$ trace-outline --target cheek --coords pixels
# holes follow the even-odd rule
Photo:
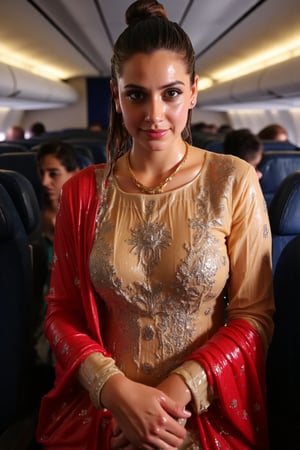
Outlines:
[[[143,114],[142,109],[134,108],[136,109],[131,108],[127,108],[123,110],[123,120],[124,124],[127,129],[132,129],[130,128],[135,127],[140,124],[140,123],[143,119],[144,115]]]
[[[173,107],[169,109],[168,114],[171,120],[171,117],[173,121],[179,124],[183,124],[183,128],[185,126],[187,119],[188,113],[188,109],[185,103],[181,103],[177,105],[173,105]]]

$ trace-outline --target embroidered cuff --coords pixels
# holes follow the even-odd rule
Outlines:
[[[112,376],[116,374],[122,374],[124,375],[122,371],[117,368],[115,362],[112,358],[106,357],[100,353],[93,353],[84,360],[80,366],[78,375],[81,384],[89,393],[90,398],[93,403],[97,409],[105,409],[101,403],[101,391],[106,381]]]
[[[195,411],[199,414],[207,410],[210,405],[212,396],[210,390],[205,372],[201,365],[195,361],[186,361],[180,366],[171,372],[182,377],[185,383],[190,390],[192,395]]]

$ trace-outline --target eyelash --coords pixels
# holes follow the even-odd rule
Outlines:
[[[135,103],[142,103],[145,99],[147,95],[147,94],[141,91],[133,90],[135,91],[129,91],[126,93],[126,97],[131,101]],[[168,100],[172,100],[176,98],[183,93],[180,89],[173,88],[166,90],[162,97],[168,98],[166,99]]]

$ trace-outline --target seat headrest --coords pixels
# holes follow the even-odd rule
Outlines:
[[[300,234],[300,170],[297,170],[286,177],[281,183],[276,191],[274,196],[271,201],[269,207],[269,216],[272,233],[278,235],[295,235]]]
[[[3,186],[10,196],[14,204],[24,226],[26,233],[29,234],[36,229],[40,219],[40,208],[33,186],[27,178],[21,174],[12,170],[0,169],[0,184]]]
[[[11,239],[15,236],[16,230],[16,226],[19,222],[20,225],[20,219],[17,212],[12,200],[10,196],[4,187],[0,183],[0,241],[6,241]]]

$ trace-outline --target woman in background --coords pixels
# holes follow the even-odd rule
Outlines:
[[[54,256],[45,330],[56,357],[56,385],[42,400],[37,433],[38,439],[46,450],[174,449],[268,449],[268,439],[265,400],[265,356],[273,331],[273,303],[271,257],[271,238],[267,213],[256,173],[252,166],[236,157],[218,154],[193,147],[190,142],[190,118],[197,96],[197,78],[194,67],[194,52],[188,36],[177,24],[169,21],[162,5],[153,0],[137,0],[126,12],[127,27],[117,40],[113,51],[111,86],[112,94],[111,117],[108,138],[108,164],[88,168],[75,175],[64,185],[55,230]]]
[[[37,152],[37,166],[44,192],[41,214],[41,231],[45,240],[48,262],[48,275],[45,281],[44,288],[45,297],[48,293],[50,276],[50,271],[53,253],[53,245],[54,231],[60,196],[62,187],[64,183],[80,170],[76,152],[69,144],[59,141],[47,141],[39,146]],[[46,304],[43,304],[39,314],[38,326],[35,333],[36,344],[37,362],[52,366],[52,353],[50,350],[48,341],[45,338],[43,329],[46,310]]]

